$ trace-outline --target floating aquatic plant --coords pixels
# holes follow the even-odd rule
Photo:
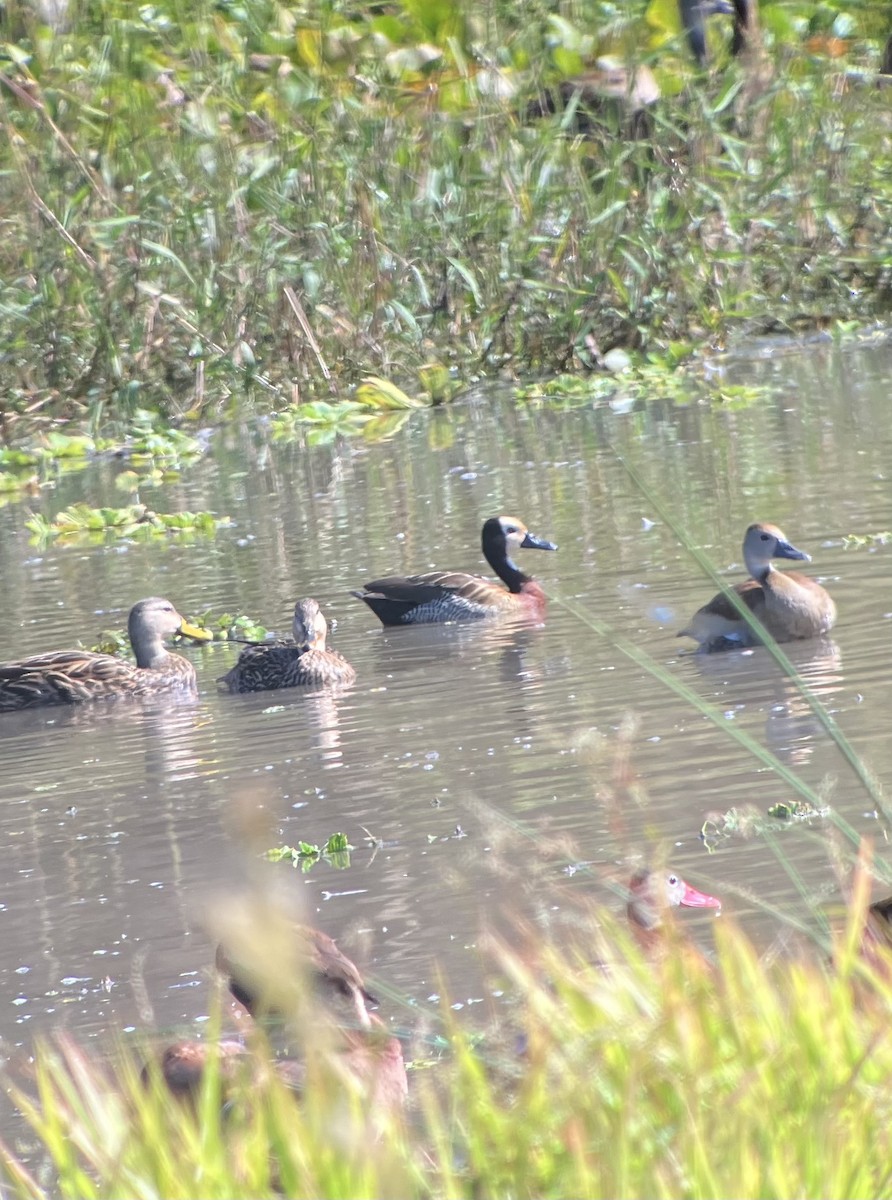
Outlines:
[[[265,855],[271,862],[280,862],[287,861],[304,872],[309,871],[318,861],[324,861],[341,870],[350,867],[350,853],[354,848],[343,833],[335,833],[321,846],[300,841],[294,846],[286,845],[268,850]]]
[[[33,514],[26,522],[26,528],[32,533],[31,544],[46,544],[56,538],[65,541],[73,541],[81,539],[99,541],[109,537],[124,538],[161,538],[172,534],[188,536],[213,536],[220,527],[231,523],[228,517],[220,518],[209,512],[157,513],[140,504],[117,508],[102,507],[94,509],[82,502],[63,510],[50,520],[39,514]]]
[[[879,531],[881,532],[860,534],[854,533],[843,536],[843,547],[847,550],[865,548],[888,544],[892,539],[892,532],[888,531]]]
[[[224,641],[231,640],[238,641],[263,642],[269,635],[266,627],[246,615],[228,613],[214,614],[209,610],[196,616],[194,622],[197,626],[211,632],[214,641]]]

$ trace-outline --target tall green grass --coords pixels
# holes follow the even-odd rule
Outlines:
[[[521,1001],[513,1012],[514,1028],[523,1032],[523,1053],[470,1039],[466,1030],[450,1025],[451,1056],[435,1069],[413,1072],[410,1111],[372,1127],[360,1094],[344,1101],[344,1081],[321,1069],[301,1105],[263,1065],[262,1050],[253,1075],[221,1105],[220,1078],[210,1071],[195,1108],[176,1102],[156,1083],[144,1088],[127,1054],[101,1065],[69,1041],[40,1048],[36,1060],[36,1100],[15,1093],[51,1167],[49,1184],[40,1153],[25,1165],[6,1146],[2,1162],[10,1193],[33,1200],[50,1195],[78,1197],[207,1196],[379,1197],[384,1196],[478,1197],[763,1197],[839,1196],[873,1200],[892,1191],[892,1039],[889,1032],[890,960],[884,953],[871,968],[857,954],[864,911],[862,898],[838,940],[834,969],[808,955],[765,965],[746,938],[724,917],[715,922],[716,961],[709,963],[671,928],[665,953],[647,958],[625,931],[601,917],[588,927],[589,940],[577,954],[542,943],[533,957],[501,946],[493,964],[512,979]]]
[[[615,344],[661,355],[704,343],[721,344],[735,333],[876,319],[888,313],[886,234],[892,195],[884,158],[889,116],[884,93],[858,84],[843,88],[824,61],[776,42],[772,70],[724,61],[713,76],[697,76],[681,44],[647,22],[643,0],[624,9],[587,0],[560,21],[535,0],[509,5],[399,3],[386,8],[334,2],[305,9],[273,4],[160,3],[135,8],[122,0],[71,4],[68,29],[51,33],[25,5],[6,9],[5,84],[0,84],[0,114],[10,136],[0,146],[3,299],[0,321],[9,412],[97,417],[151,405],[171,415],[221,413],[246,401],[278,406],[314,393],[341,397],[364,373],[396,378],[413,391],[417,369],[433,358],[467,376],[478,370],[544,371],[589,365]],[[621,112],[600,108],[580,135],[574,110],[534,120],[529,107],[541,88],[606,53],[628,53],[631,47],[658,70],[666,95],[653,112],[647,137],[630,141]],[[868,66],[878,58],[877,30],[851,45]]]

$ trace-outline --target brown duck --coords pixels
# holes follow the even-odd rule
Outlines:
[[[811,556],[792,545],[778,527],[768,523],[755,523],[746,530],[743,546],[744,561],[751,578],[733,588],[740,600],[778,642],[811,638],[829,632],[835,622],[836,606],[822,585],[801,573],[779,571],[772,564],[773,557],[809,561]],[[696,612],[686,628],[677,635],[693,637],[705,652],[760,644],[758,636],[742,618],[725,593],[720,593]]]
[[[195,692],[197,688],[195,669],[188,660],[165,649],[164,640],[178,633],[198,641],[210,640],[212,634],[188,624],[167,599],[152,597],[140,601],[131,609],[128,620],[128,633],[137,664],[115,656],[81,650],[52,651],[0,665],[0,713],[37,706],[72,704],[129,696],[145,696],[173,691]]]
[[[372,1023],[367,1005],[377,1005],[377,1000],[366,988],[358,968],[337,946],[334,940],[323,932],[309,926],[294,924],[292,946],[295,964],[304,966],[320,994],[326,1000],[346,1001],[360,1026],[368,1029]],[[269,989],[260,972],[237,960],[221,943],[216,950],[216,966],[227,979],[230,992],[254,1017],[263,1012],[277,1011],[276,997],[268,993],[276,987],[272,978]]]
[[[292,1093],[304,1095],[308,1075],[306,1061],[294,1058],[278,1058],[267,1064],[257,1059],[241,1042],[230,1040],[215,1042],[185,1040],[164,1047],[154,1062],[147,1062],[141,1074],[142,1082],[147,1086],[156,1070],[172,1096],[191,1104],[196,1104],[209,1065],[215,1057],[219,1063],[222,1099],[228,1099],[238,1078],[256,1087],[269,1068]],[[330,1062],[340,1072],[345,1072],[362,1090],[371,1111],[377,1116],[398,1112],[409,1094],[404,1057],[399,1039],[389,1034],[381,1021],[375,1016],[371,1028],[360,1030],[323,1029],[309,1048],[331,1054]]]
[[[293,619],[293,641],[250,646],[242,652],[236,665],[217,681],[234,694],[301,686],[348,685],[355,681],[356,671],[341,654],[326,647],[328,624],[316,600],[307,598],[296,602]]]

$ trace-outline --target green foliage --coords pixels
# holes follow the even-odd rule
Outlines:
[[[861,549],[885,545],[892,541],[892,531],[880,531],[879,532],[862,534],[852,533],[844,536],[843,543],[845,549]]]
[[[322,847],[301,841],[295,846],[284,845],[277,848],[271,848],[266,853],[266,857],[273,862],[287,861],[304,872],[308,871],[318,862],[322,860],[338,869],[347,869],[350,865],[350,853],[354,848],[343,833],[335,833],[330,836]]]
[[[733,838],[747,839],[759,836],[772,835],[786,828],[793,828],[797,824],[821,824],[831,816],[829,806],[816,804],[811,800],[801,797],[791,802],[778,802],[771,805],[764,811],[753,805],[735,806],[725,812],[713,812],[707,815],[700,832],[704,844],[710,852],[717,850],[722,844]]]
[[[215,614],[209,610],[196,616],[193,623],[212,634],[213,640],[220,641],[234,640],[238,641],[261,642],[267,638],[268,630],[262,625],[246,615],[225,613]]]
[[[885,29],[873,6],[811,5],[784,0],[760,6],[774,68],[728,60],[728,19],[710,19],[710,46],[721,71],[696,72],[678,31],[674,0],[620,6],[595,0],[556,16],[533,3],[480,5],[417,0],[388,5],[175,4],[168,0],[147,6],[105,0],[70,9],[70,29],[54,35],[21,5],[10,19],[1,115],[8,132],[0,156],[7,187],[0,264],[5,284],[1,321],[7,429],[49,415],[74,417],[95,429],[149,409],[190,419],[226,414],[246,399],[279,411],[299,398],[337,409],[364,376],[412,398],[415,378],[431,357],[466,376],[487,366],[552,372],[590,366],[618,346],[667,356],[675,344],[722,344],[734,333],[868,321],[887,314],[888,230],[892,198],[886,162],[887,110],[884,92],[861,84],[878,59]],[[664,95],[632,130],[621,87],[608,98],[570,100],[551,115],[534,118],[535,98],[602,55],[627,62],[633,53],[649,57]],[[389,437],[364,406],[335,417],[324,408],[305,414],[308,441],[352,433]],[[847,89],[825,61],[840,47],[852,69]],[[443,379],[427,391],[435,403],[449,395]]]
[[[137,504],[121,508],[92,508],[84,503],[77,503],[58,513],[51,521],[38,514],[33,515],[24,523],[32,535],[31,544],[45,545],[55,538],[65,542],[88,541],[100,542],[113,538],[125,538],[145,540],[176,534],[189,538],[197,536],[214,536],[219,527],[230,523],[229,518],[218,518],[210,512],[161,514],[148,509],[145,505]]]
[[[67,434],[51,428],[27,439],[14,448],[0,448],[0,496],[18,497],[39,492],[44,485],[55,482],[61,475],[84,469],[102,455],[129,463],[130,469],[121,472],[115,481],[120,490],[133,492],[174,477],[185,464],[193,461],[203,453],[203,444],[191,434],[163,426],[157,414],[144,410],[134,414],[121,435],[116,437],[94,437],[87,434]]]

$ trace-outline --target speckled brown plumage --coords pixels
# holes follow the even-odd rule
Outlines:
[[[123,658],[80,650],[53,651],[0,665],[0,713],[38,706],[79,703],[125,696],[143,696],[177,690],[194,693],[197,689],[195,670],[190,661],[165,650],[163,640],[178,633],[200,640],[208,640],[211,635],[187,624],[169,601],[155,597],[142,600],[130,610],[128,630],[137,665]]]
[[[308,598],[296,602],[293,620],[293,641],[246,647],[235,666],[217,682],[234,694],[303,686],[347,686],[355,681],[355,670],[341,654],[326,647],[327,623],[316,600]]]
[[[330,936],[310,926],[294,924],[292,946],[295,962],[304,966],[323,996],[334,997],[347,1001],[361,1026],[369,1027],[371,1022],[367,1004],[377,1005],[377,1000],[366,988],[358,968],[338,947]],[[216,948],[216,966],[226,978],[231,994],[254,1016],[270,1007],[264,996],[264,988],[260,972],[251,970],[221,944]]]

